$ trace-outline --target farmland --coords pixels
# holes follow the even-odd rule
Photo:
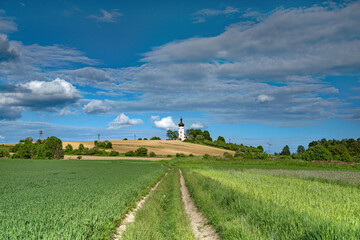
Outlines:
[[[124,161],[111,162],[103,161],[78,161],[32,160],[0,160],[0,239],[89,239],[111,238],[116,226],[126,212],[143,193],[149,190],[149,186],[155,184],[167,169],[159,165],[148,162],[131,163]]]
[[[334,183],[318,181],[314,177],[312,180],[299,177],[289,177],[269,173],[265,171],[258,172],[245,170],[246,171],[203,169],[185,170],[185,177],[194,200],[218,231],[223,239],[268,239],[272,238],[279,239],[360,239],[360,205],[358,200],[360,196],[360,189],[355,186],[345,186]],[[346,171],[341,173],[345,175]]]
[[[185,211],[181,193],[178,168],[182,169],[186,184],[196,205],[222,239],[360,239],[360,203],[360,170],[358,165],[337,165],[285,159],[271,160],[229,160],[225,157],[204,158],[195,156],[161,161],[115,160],[111,161],[61,160],[0,160],[0,239],[38,238],[51,239],[111,239],[126,213],[162,178],[161,182],[146,200],[135,216],[135,222],[129,224],[122,236],[123,239],[194,239],[193,226]],[[163,178],[165,172],[169,168],[169,173]]]
[[[189,143],[173,140],[125,140],[112,140],[112,146],[113,150],[123,153],[130,151],[135,151],[138,147],[143,147],[147,148],[149,152],[154,152],[158,155],[174,155],[177,153],[182,153],[187,155],[191,154],[196,155],[201,155],[208,154],[216,156],[222,156],[224,152],[228,152],[234,155],[235,151],[227,150],[202,145]],[[63,142],[63,148],[68,144],[73,145],[73,148],[78,148],[79,144],[83,144],[85,148],[86,147],[90,148],[94,147],[94,141],[84,141],[80,142]]]

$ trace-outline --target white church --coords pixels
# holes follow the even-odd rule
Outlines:
[[[182,121],[182,116],[180,119],[180,122],[178,126],[179,126],[178,131],[179,135],[178,139],[182,141],[184,141],[187,137],[185,133],[184,124]]]

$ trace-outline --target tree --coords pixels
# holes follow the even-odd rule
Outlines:
[[[78,150],[81,151],[85,150],[85,148],[83,144],[79,144]]]
[[[306,152],[308,155],[309,160],[332,160],[332,156],[329,150],[327,150],[324,146],[320,145],[316,145],[314,146],[309,148]]]
[[[161,140],[161,138],[159,137],[154,136],[149,140]]]
[[[290,153],[290,149],[288,145],[285,145],[280,154],[280,155],[284,155],[288,156],[292,153]]]
[[[318,143],[317,141],[313,141],[309,143],[308,147],[311,148],[309,147],[313,147],[319,144]]]
[[[264,152],[264,150],[262,146],[260,145],[256,148],[258,149],[262,152]]]
[[[125,140],[129,140],[126,138],[122,139]]]
[[[62,141],[58,138],[54,136],[51,136],[46,139],[43,144],[50,149],[51,153],[52,151],[53,158],[58,159],[62,159],[64,155],[63,152],[62,145]]]
[[[67,153],[71,153],[73,150],[73,148],[71,144],[68,144],[65,148],[65,152]]]
[[[218,136],[217,141],[220,142],[224,142],[225,144],[225,140],[224,137],[220,136]]]
[[[205,137],[202,135],[197,135],[195,139],[197,141],[201,142],[205,140]]]
[[[353,160],[348,151],[344,151],[346,152],[343,152],[342,156],[341,154],[342,161],[347,162],[352,162]]]
[[[305,149],[303,145],[299,145],[297,149],[297,153],[300,154],[305,152]]]
[[[147,150],[148,152],[147,148],[141,147],[137,149],[136,148],[135,155],[138,156],[146,156],[147,154]]]
[[[26,136],[25,141],[28,141],[32,143],[33,142],[33,138],[31,137],[27,137]]]
[[[167,130],[167,134],[166,134],[168,139],[170,140],[174,140],[178,139],[179,136],[177,131],[175,131]]]

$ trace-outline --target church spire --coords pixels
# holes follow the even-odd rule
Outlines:
[[[184,125],[182,121],[182,116],[180,119],[179,127],[182,127],[180,126],[184,127]]]

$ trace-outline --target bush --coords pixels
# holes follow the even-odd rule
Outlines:
[[[176,157],[178,158],[185,157],[185,154],[181,153],[176,153]]]
[[[189,157],[193,157],[194,155],[193,154],[189,154]]]
[[[329,150],[327,150],[324,146],[320,145],[314,145],[316,146],[309,147],[309,148],[306,152],[307,154],[303,155],[307,158],[304,160],[332,160],[332,156]]]
[[[6,158],[10,157],[10,154],[8,150],[4,149],[0,149],[0,157],[8,157]]]
[[[151,157],[155,157],[157,155],[153,152],[150,152],[149,155]]]
[[[147,155],[147,151],[149,150],[145,149],[147,148],[141,147],[137,149],[136,148],[135,155],[138,156],[146,156]]]
[[[125,156],[135,156],[135,152],[133,151],[129,151],[125,153]]]
[[[77,159],[80,160],[82,159],[82,156],[77,156]]]
[[[129,140],[126,138],[122,139],[125,140]]]
[[[205,159],[209,159],[210,157],[210,155],[208,154],[204,154],[202,158]]]
[[[110,150],[109,156],[119,156],[119,152],[112,150],[111,152]]]
[[[65,148],[65,151],[64,152],[69,154],[73,152],[73,148],[72,145],[68,144]]]
[[[161,138],[159,137],[154,136],[149,140],[161,140]]]
[[[229,159],[229,160],[233,158],[233,157],[230,153],[226,152],[223,154],[223,156],[225,159]]]

